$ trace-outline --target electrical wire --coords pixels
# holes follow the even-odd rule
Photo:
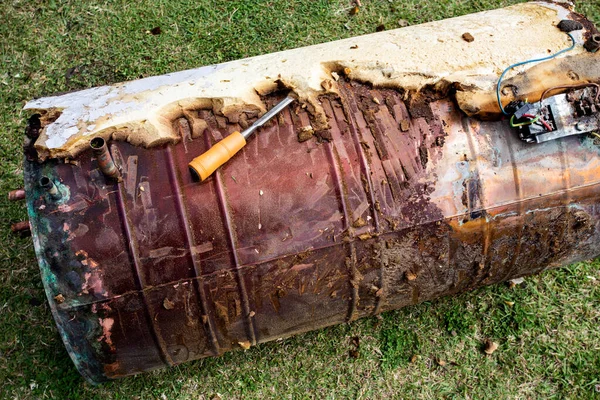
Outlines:
[[[540,119],[539,122],[543,124],[546,129],[550,132],[552,131],[552,127],[543,119]]]
[[[598,100],[600,96],[600,85],[596,83],[584,83],[586,84],[570,85],[564,85],[552,87],[547,89],[543,92],[539,101],[541,106],[543,101],[548,93],[554,90],[561,89],[575,89],[588,87],[593,86],[596,88],[596,95],[594,101],[594,102],[598,102]]]
[[[510,65],[509,67],[505,69],[498,80],[496,89],[497,101],[500,109],[504,115],[510,115],[503,107],[500,94],[501,84],[502,81],[507,72],[516,67],[530,63],[539,62],[549,60],[556,57],[561,54],[562,54],[571,50],[575,47],[576,43],[575,38],[569,33],[567,33],[573,44],[568,48],[561,50],[554,54],[543,58],[533,59],[525,61]]]
[[[537,122],[540,118],[540,116],[538,116],[533,119],[532,120],[521,123],[514,123],[514,119],[515,117],[516,116],[512,115],[510,121],[511,128],[512,127],[519,127],[523,126],[530,125]]]

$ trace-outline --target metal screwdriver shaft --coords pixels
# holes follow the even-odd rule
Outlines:
[[[256,130],[262,126],[295,100],[293,97],[288,96],[267,112],[249,127],[242,132],[235,131],[225,138],[217,143],[204,153],[194,159],[188,164],[191,174],[196,180],[203,181],[207,178],[218,168],[234,156],[240,150],[246,145],[248,139]]]
[[[296,99],[289,96],[277,104],[270,110],[267,112],[249,127],[241,133],[244,138],[247,139],[259,128],[263,126],[264,124],[270,120]]]

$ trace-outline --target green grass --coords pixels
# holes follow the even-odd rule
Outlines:
[[[369,318],[232,353],[95,387],[86,385],[75,370],[60,341],[45,299],[30,238],[11,235],[9,224],[27,218],[23,204],[8,204],[4,193],[22,185],[20,148],[26,116],[21,110],[25,101],[34,97],[174,71],[372,32],[380,23],[394,29],[401,18],[413,24],[509,5],[516,1],[363,1],[363,7],[355,17],[348,17],[349,1],[274,0],[269,2],[188,0],[172,2],[166,0],[110,1],[26,1],[4,0],[0,6],[0,158],[3,162],[0,173],[0,396],[6,398],[137,399],[186,398],[390,398],[588,398],[600,395],[600,265],[599,261],[578,264],[531,278],[514,289],[499,285]],[[580,10],[600,22],[600,10],[591,1],[580,4]],[[485,355],[481,349],[486,338],[501,345],[493,355]],[[162,28],[159,36],[145,33],[156,27]]]

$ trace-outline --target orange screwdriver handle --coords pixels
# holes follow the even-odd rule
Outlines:
[[[241,149],[246,145],[246,140],[240,132],[237,131],[232,133],[217,143],[208,150],[199,156],[193,159],[188,165],[192,174],[201,181],[203,181],[207,178],[218,168],[230,159]]]

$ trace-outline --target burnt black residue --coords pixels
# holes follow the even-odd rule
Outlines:
[[[454,271],[446,267],[449,250],[448,236],[450,229],[446,222],[438,221],[399,231],[391,235],[386,235],[385,240],[378,253],[381,259],[383,271],[383,285],[386,295],[385,302],[382,307],[382,311],[398,308],[432,299],[448,292],[452,288]]]
[[[423,148],[424,147],[419,147],[419,158],[422,168],[425,168],[427,164],[428,160],[428,153],[427,149]]]

